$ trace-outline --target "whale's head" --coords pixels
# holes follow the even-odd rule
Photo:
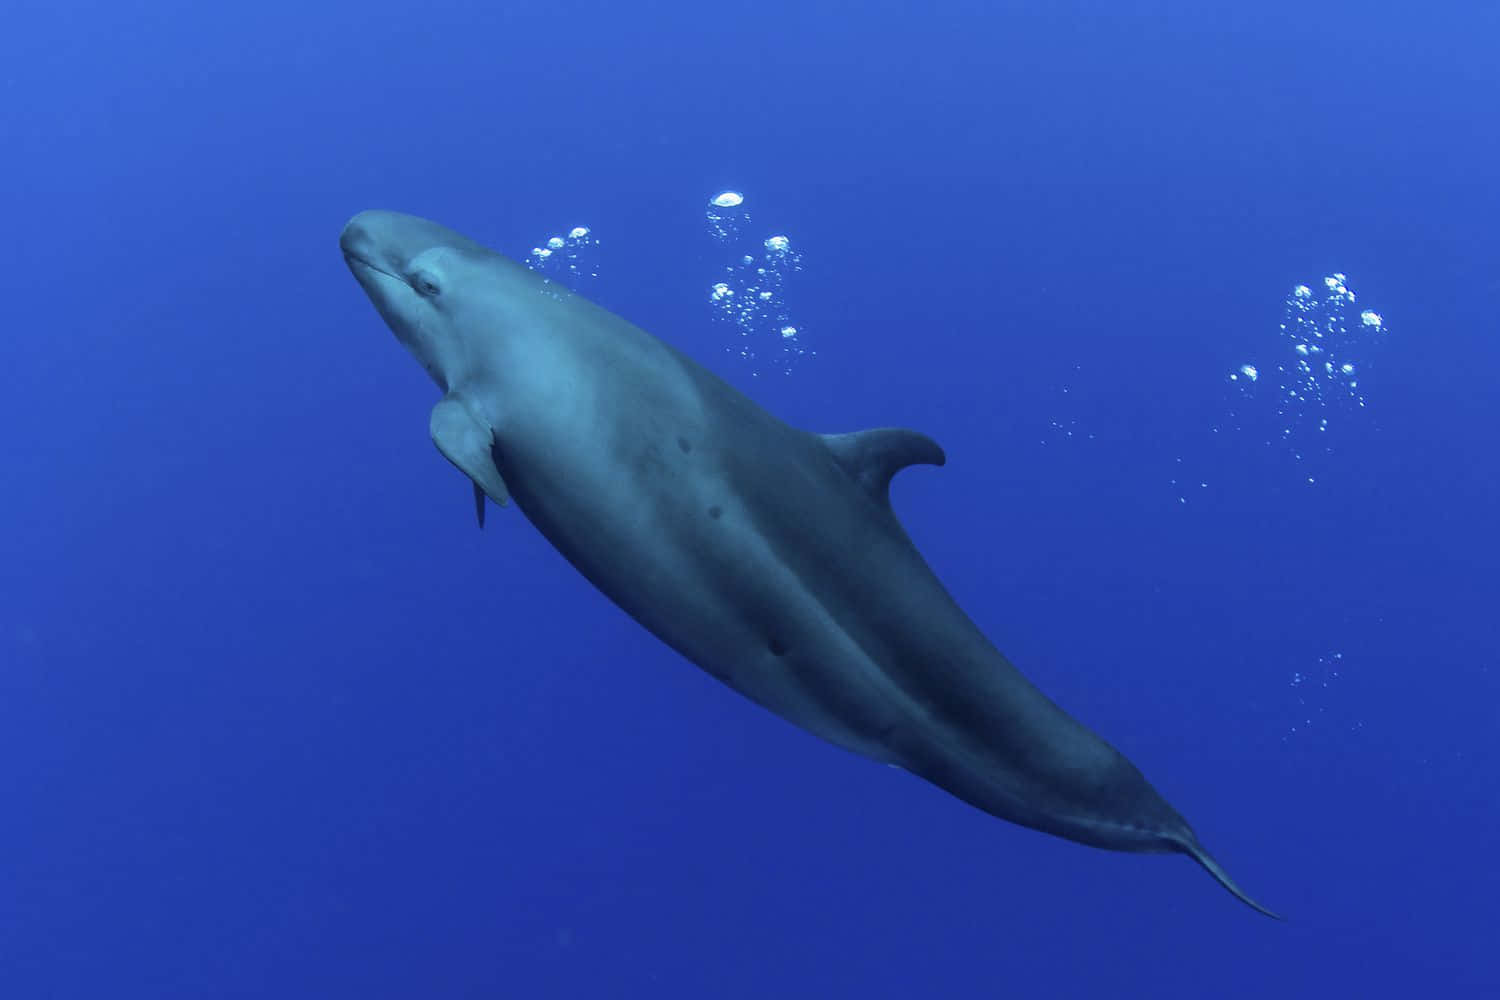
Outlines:
[[[475,369],[486,333],[492,333],[496,318],[505,314],[504,302],[515,299],[516,269],[529,274],[526,269],[445,226],[419,217],[395,212],[374,210],[358,213],[342,228],[339,245],[348,266],[390,328],[445,392]]]

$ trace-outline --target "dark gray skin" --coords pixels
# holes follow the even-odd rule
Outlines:
[[[890,476],[908,464],[944,464],[943,450],[923,435],[898,428],[825,436],[794,429],[665,343],[524,267],[434,222],[392,212],[363,212],[348,223],[339,239],[346,261],[384,319],[445,393],[429,423],[437,448],[472,480],[482,525],[485,497],[503,505],[512,497],[534,526],[591,582],[652,633],[722,682],[783,717],[839,746],[913,772],[993,816],[1093,846],[1121,851],[1186,853],[1249,907],[1276,916],[1244,894],[1203,848],[1189,826],[1125,757],[1059,708],[1018,672],[957,606],[907,537],[887,501]]]

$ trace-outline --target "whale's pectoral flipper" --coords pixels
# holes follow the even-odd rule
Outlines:
[[[484,522],[484,496],[503,506],[508,504],[509,494],[492,457],[493,435],[491,428],[477,420],[459,400],[449,395],[433,408],[430,419],[430,431],[433,442],[442,454],[474,483],[476,511],[480,527]]]
[[[881,504],[888,504],[889,483],[896,472],[913,464],[945,465],[946,458],[942,448],[930,438],[918,432],[900,428],[880,428],[844,434],[826,434],[821,436],[847,474],[865,487],[869,494]]]

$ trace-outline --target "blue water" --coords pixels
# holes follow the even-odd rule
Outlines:
[[[1368,3],[1131,3],[754,4],[118,4],[11,0],[0,37],[0,410],[7,461],[0,501],[0,996],[11,998],[516,997],[1475,997],[1499,987],[1500,651],[1496,347],[1500,11],[1484,2],[1376,14]],[[1186,859],[1098,852],[987,818],[913,778],[835,750],[742,700],[663,647],[590,588],[512,508],[475,530],[467,485],[427,441],[434,388],[381,323],[339,257],[339,226],[368,206],[419,212],[518,256],[577,225],[599,239],[590,294],[713,367],[781,416],[816,430],[911,425],[944,444],[949,465],[900,475],[893,501],[913,537],[969,613],[1042,688],[1135,759],[1248,891],[1290,918],[1275,924],[1240,906]],[[747,247],[785,234],[803,259],[784,279],[784,313],[738,327],[714,313],[708,290],[738,258],[709,232],[708,198],[728,188],[745,193]],[[1357,361],[1359,407],[1337,375],[1295,398],[1294,287],[1307,284],[1319,310],[1336,272],[1354,295],[1338,350]],[[788,316],[805,350],[789,374],[769,362]]]

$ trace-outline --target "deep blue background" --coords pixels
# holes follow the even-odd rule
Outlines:
[[[11,0],[0,37],[0,417],[5,446],[0,558],[0,996],[29,997],[1393,996],[1499,988],[1500,696],[1497,445],[1500,14],[1492,3],[1417,5],[1145,2],[750,4],[201,4]],[[366,206],[424,213],[514,254],[579,221],[602,237],[601,299],[746,387],[772,410],[815,430],[910,424],[945,444],[950,465],[903,474],[894,502],[928,559],[974,617],[1041,686],[1139,762],[1247,889],[1292,919],[1276,925],[1239,906],[1185,859],[1100,853],[993,821],[909,777],[829,748],[731,694],[666,650],[589,588],[512,509],[474,530],[466,485],[426,440],[433,390],[349,278],[335,244],[343,220]],[[1286,453],[1225,429],[1229,370],[1276,353],[1285,294],[1336,269],[1387,322],[1362,414],[1335,422],[1315,487]],[[793,306],[817,357],[790,376],[750,377],[703,302],[722,255],[704,233],[705,198],[726,185],[748,192],[758,231],[785,230],[806,255]]]

